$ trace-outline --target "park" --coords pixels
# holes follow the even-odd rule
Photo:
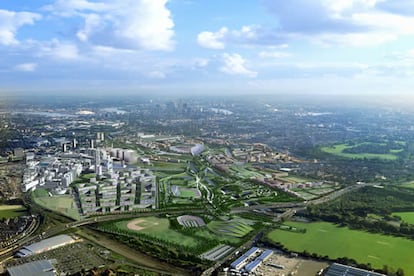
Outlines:
[[[327,256],[332,260],[344,257],[350,258],[355,260],[360,264],[370,264],[371,268],[382,269],[385,265],[390,269],[396,270],[401,267],[408,275],[414,275],[414,264],[411,257],[414,246],[414,241],[403,238],[370,233],[363,231],[353,230],[330,223],[324,222],[303,223],[295,222],[288,222],[287,225],[297,229],[305,229],[305,231],[292,231],[280,229],[274,230],[268,234],[268,238],[274,243],[278,243],[288,250],[301,253],[305,251],[311,254],[316,254],[320,256]]]

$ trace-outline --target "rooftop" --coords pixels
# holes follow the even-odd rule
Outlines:
[[[16,266],[8,268],[7,271],[10,276],[52,276],[57,275],[54,268],[53,263],[57,261],[55,260],[38,260],[40,261],[36,261]]]
[[[333,263],[327,270],[324,275],[327,276],[384,276],[384,274],[382,274],[365,270],[353,267],[340,264],[336,263]]]

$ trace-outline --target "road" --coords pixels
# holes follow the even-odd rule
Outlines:
[[[377,184],[361,184],[347,187],[324,196],[318,199],[302,202],[285,202],[269,204],[265,204],[255,205],[244,207],[237,207],[232,209],[230,213],[241,213],[250,210],[254,210],[278,208],[282,209],[285,208],[303,208],[308,205],[315,204],[321,204],[335,199],[349,192],[359,189],[363,187],[373,186]]]

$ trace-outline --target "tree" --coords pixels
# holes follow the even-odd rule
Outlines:
[[[402,268],[398,268],[396,274],[398,276],[404,276],[405,274],[403,269]]]

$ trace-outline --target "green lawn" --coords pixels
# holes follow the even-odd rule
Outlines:
[[[284,177],[283,179],[297,183],[302,183],[311,182],[312,180],[304,178],[297,176],[293,176],[289,175],[288,177]]]
[[[37,189],[33,191],[33,196],[38,197],[48,197],[49,195],[48,191],[44,189],[40,189],[42,188],[38,189]]]
[[[230,170],[236,174],[240,177],[246,178],[257,177],[263,177],[263,175],[253,168],[247,168],[242,166],[238,166],[232,165],[234,166],[230,166]]]
[[[0,205],[0,219],[7,218],[5,219],[12,218],[27,215],[27,210],[24,206],[20,205]]]
[[[339,144],[331,146],[322,147],[321,149],[323,152],[335,155],[342,157],[353,159],[365,159],[363,158],[372,159],[379,159],[388,160],[392,161],[397,159],[399,157],[395,154],[400,152],[400,150],[391,152],[387,154],[364,153],[357,154],[349,153],[344,153],[343,151],[348,148],[352,148],[354,146],[351,146],[345,143],[346,144]]]
[[[184,235],[176,231],[169,228],[170,224],[168,219],[164,218],[150,217],[144,217],[146,218],[133,219],[135,220],[121,221],[116,223],[116,226],[122,229],[130,231],[131,233],[138,232],[144,233],[151,236],[165,241],[169,241],[173,243],[190,247],[195,247],[199,241],[195,238]],[[127,224],[132,221],[138,221],[137,225],[144,228],[144,229],[137,231],[128,229]]]
[[[327,255],[333,259],[341,257],[346,257],[354,259],[360,263],[369,263],[375,268],[381,268],[385,265],[395,269],[400,268],[404,269],[406,275],[414,275],[414,262],[412,262],[412,250],[414,247],[414,241],[402,238],[370,233],[356,230],[351,230],[345,227],[339,227],[333,224],[324,222],[304,223],[289,222],[288,225],[299,228],[304,228],[307,230],[305,234],[301,233],[297,233],[281,230],[275,230],[269,233],[268,237],[275,242],[279,242],[289,249],[298,252],[302,252],[305,250],[311,253],[315,253],[323,256]]]
[[[45,208],[65,215],[77,220],[79,220],[80,216],[75,202],[72,196],[68,195],[55,195],[50,197],[47,191],[43,189],[36,189],[32,195],[35,203]]]
[[[189,198],[200,198],[199,193],[199,191],[197,189],[193,188],[187,189],[189,188],[181,188],[180,191],[180,197]]]
[[[403,187],[410,188],[413,188],[414,190],[414,181],[408,181],[410,182],[406,182],[400,185]]]
[[[414,226],[414,212],[395,212],[397,213],[392,213],[392,215],[395,215],[401,217],[402,221],[403,221],[409,224],[413,224]]]
[[[212,221],[207,225],[208,229],[217,234],[219,234],[227,236],[240,238],[245,236],[254,229],[250,226],[240,221],[236,220],[231,220],[229,221]]]

